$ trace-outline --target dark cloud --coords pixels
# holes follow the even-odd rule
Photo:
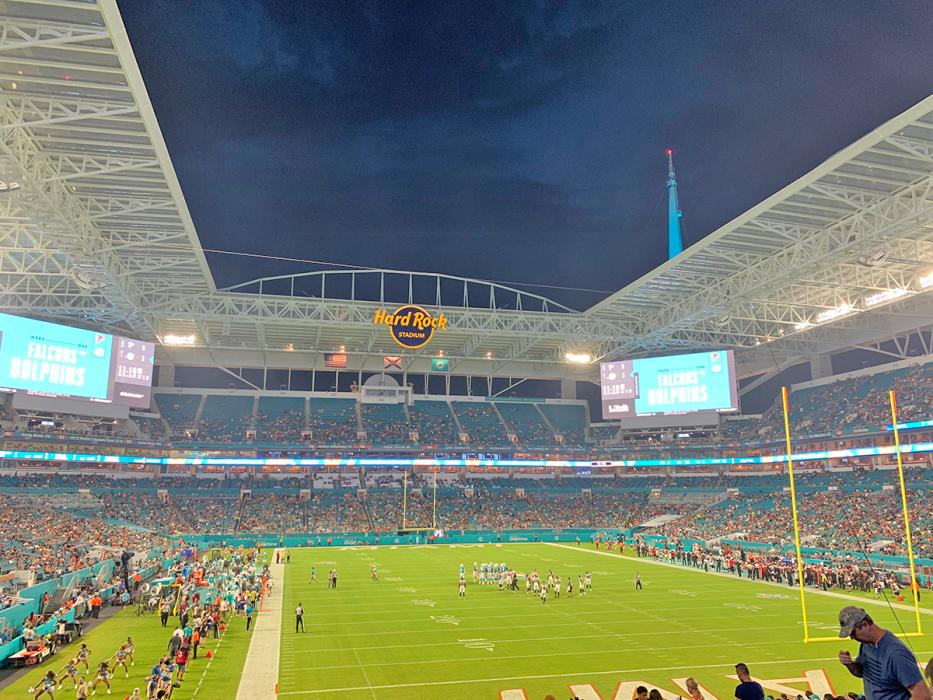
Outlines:
[[[880,13],[876,2],[776,3],[417,2],[276,2],[203,0],[198,2],[121,2],[121,9],[202,241],[206,246],[462,275],[616,289],[664,261],[664,147],[675,147],[688,242],[696,241],[879,124],[927,95],[933,86],[933,18],[928,2],[900,2]],[[211,256],[220,285],[296,269]],[[593,298],[576,295],[572,302],[585,307]]]

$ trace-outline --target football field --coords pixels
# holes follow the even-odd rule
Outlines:
[[[135,654],[136,662],[126,674],[122,669],[116,669],[111,680],[112,696],[121,700],[132,693],[135,688],[140,688],[145,698],[146,683],[152,667],[167,650],[167,644],[178,618],[172,617],[170,627],[162,629],[158,615],[151,614],[137,617],[135,607],[129,607],[103,622],[75,643],[59,649],[57,654],[0,691],[0,698],[31,698],[30,689],[38,685],[43,675],[52,670],[61,676],[64,664],[76,654],[79,643],[84,642],[91,651],[89,662],[92,671],[88,678],[93,681],[93,672],[101,661],[107,660],[113,663],[114,654],[127,637],[132,636],[136,649]],[[220,639],[207,638],[201,647],[198,659],[191,659],[185,679],[172,695],[173,700],[231,700],[235,698],[251,635],[246,630],[242,618],[234,618]],[[63,679],[64,687],[55,693],[55,700],[75,698],[74,682]],[[106,688],[101,684],[95,697],[106,696]]]
[[[634,686],[642,683],[661,689],[667,699],[687,695],[677,681],[693,675],[711,698],[733,698],[733,664],[744,661],[772,695],[801,693],[808,680],[816,693],[862,691],[861,682],[849,676],[836,657],[840,649],[857,650],[854,641],[803,644],[798,589],[753,582],[597,552],[588,546],[536,544],[338,548],[293,550],[285,578],[279,693],[284,698],[413,699],[542,698],[549,693],[562,700],[574,694],[587,700],[630,699]],[[553,570],[563,581],[591,571],[593,591],[543,602],[524,591],[499,591],[497,586],[472,584],[473,562],[504,562],[519,572]],[[813,592],[807,595],[812,637],[836,635],[838,610],[852,601]],[[866,597],[864,605],[883,627],[899,630],[893,610]],[[909,640],[923,664],[933,653],[933,640],[929,636]],[[294,608],[300,603],[305,607],[306,633],[294,633]],[[468,584],[465,600],[458,597],[458,569],[464,564]],[[895,611],[904,629],[915,630],[913,611]],[[338,570],[338,588],[328,590],[327,571]],[[634,591],[635,571],[640,571],[644,590]],[[380,582],[370,580],[370,566],[377,565]],[[308,583],[312,566],[316,567],[317,583]],[[933,628],[933,616],[924,615],[924,625]]]

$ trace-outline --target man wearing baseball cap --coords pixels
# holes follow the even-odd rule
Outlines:
[[[858,657],[854,661],[848,651],[841,651],[838,658],[854,677],[863,678],[866,700],[931,700],[931,694],[921,674],[917,660],[905,644],[889,631],[877,626],[865,610],[854,606],[847,606],[839,612],[840,629],[839,636],[861,642]]]

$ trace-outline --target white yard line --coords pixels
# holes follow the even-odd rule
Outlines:
[[[595,670],[570,673],[559,673],[517,676],[493,677],[411,683],[390,684],[371,686],[361,686],[279,692],[279,696],[318,694],[401,688],[412,688],[489,683],[513,682],[554,678],[573,678],[641,673],[650,673],[668,671],[683,671],[685,666],[681,665],[649,668],[641,667],[611,670]],[[762,666],[766,667],[827,661],[838,661],[838,655],[829,657],[780,660],[772,658],[747,663],[751,666]],[[734,668],[728,663],[721,663],[689,666],[691,670],[697,670],[723,668],[730,669]]]
[[[353,647],[359,650],[380,650],[406,648],[446,646],[444,645],[460,646],[460,642],[433,642],[429,643],[412,643],[388,645],[362,646]],[[681,630],[651,630],[643,632],[612,633],[611,636],[621,636],[626,638],[647,637],[656,638],[660,635],[668,634],[677,637],[684,635]],[[508,626],[508,630],[531,629],[541,629],[545,627],[559,627],[564,630],[568,627],[564,622],[547,625]],[[598,635],[580,635],[553,637],[548,639],[559,639],[563,640],[605,638],[605,632]],[[772,630],[796,628],[800,626],[800,622],[792,625],[756,626],[756,630]],[[311,650],[314,654],[339,653],[345,651],[330,645],[326,648],[315,648]],[[467,626],[463,629],[471,633],[488,630],[502,631],[502,625],[494,627],[478,628]],[[528,637],[514,639],[490,639],[496,643],[528,643]],[[718,632],[739,632],[748,630],[748,624],[739,627],[719,628]],[[342,637],[348,635],[334,634],[333,637]],[[437,629],[438,634],[444,633],[444,630]],[[398,636],[397,629],[391,633]],[[288,665],[287,659],[282,665]],[[419,634],[425,630],[417,630]],[[408,633],[415,633],[410,629]]]
[[[552,652],[531,654],[484,656],[435,659],[419,659],[408,661],[389,661],[373,663],[370,667],[388,666],[392,667],[410,665],[426,666],[433,664],[450,664],[468,661],[486,661],[494,657],[495,661],[582,655],[578,649],[570,652]],[[675,651],[710,648],[717,649],[723,646],[723,641],[716,641],[708,644],[696,643],[681,645],[663,645],[664,651]],[[327,666],[303,666],[293,673],[356,668],[363,667],[357,656],[357,663]],[[633,642],[632,646],[616,648],[602,648],[590,652],[591,654],[612,653],[623,653],[650,649],[642,645],[637,645]],[[755,642],[755,646],[787,646],[787,640],[761,641]],[[562,641],[570,639],[578,639],[582,637],[539,637],[536,642]],[[585,636],[588,639],[604,639],[608,636],[626,636],[607,632],[606,634]],[[490,641],[497,645],[504,643],[494,639]],[[464,647],[463,642],[457,642],[455,646]],[[740,629],[747,631],[747,626]]]
[[[364,680],[369,688],[370,693],[375,700],[376,694],[374,689],[370,681],[364,665],[363,664],[360,659],[356,649],[353,649],[354,656],[356,660],[356,664],[361,671],[363,675]]]
[[[215,648],[214,648],[212,657],[208,661],[199,679],[197,686],[192,694],[192,698],[196,697],[204,682],[206,676],[223,641],[223,637],[226,632],[220,636],[220,638]],[[206,646],[203,651],[207,651]]]

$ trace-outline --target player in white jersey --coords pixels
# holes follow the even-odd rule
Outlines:
[[[556,600],[560,598],[561,586],[561,580],[559,576],[556,576],[555,579],[554,591]]]
[[[592,581],[591,574],[588,570],[585,574],[585,586],[587,591],[592,591]]]
[[[477,583],[479,578],[478,567],[478,563],[474,561],[473,568],[473,579],[474,583]]]
[[[543,586],[542,588],[541,586],[540,597],[542,604],[546,604],[547,600],[548,590],[546,586]]]
[[[586,590],[584,586],[584,581],[582,576],[578,575],[578,582],[577,589],[581,596],[585,595]]]
[[[458,588],[459,592],[459,598],[465,598],[465,592],[466,588],[464,575],[461,573],[459,580]]]

